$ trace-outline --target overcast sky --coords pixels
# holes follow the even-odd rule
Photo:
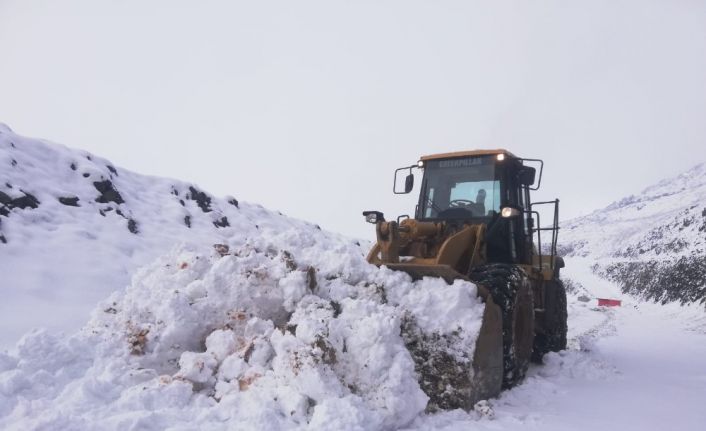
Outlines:
[[[673,0],[547,1],[294,1],[0,0],[0,120],[21,134],[43,138],[93,152],[133,171],[191,181],[214,194],[236,196],[349,235],[372,238],[373,228],[359,215],[363,209],[378,209],[390,216],[412,212],[415,198],[391,194],[393,169],[416,162],[420,155],[467,149],[504,147],[521,156],[545,159],[546,165],[541,198],[561,198],[563,218],[574,218],[706,160],[706,1]]]

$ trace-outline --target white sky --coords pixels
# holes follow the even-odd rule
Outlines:
[[[0,119],[22,135],[40,137],[93,152],[133,171],[191,181],[218,195],[230,194],[349,235],[372,238],[373,228],[359,215],[363,209],[380,209],[389,217],[413,212],[415,198],[391,194],[393,169],[414,163],[423,154],[467,149],[506,147],[518,155],[545,159],[546,168],[541,198],[561,198],[563,219],[582,214],[706,160],[706,1],[669,0],[577,1],[292,1],[0,0]]]

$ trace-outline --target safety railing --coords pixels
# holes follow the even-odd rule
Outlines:
[[[539,270],[543,270],[543,256],[541,234],[544,231],[552,231],[552,236],[550,248],[550,269],[554,270],[555,260],[557,253],[557,246],[559,226],[559,198],[551,201],[534,202],[530,203],[529,209],[527,212],[535,216],[537,221],[536,226],[535,227],[533,222],[529,229],[530,237],[533,238],[535,233],[537,234],[537,247]],[[540,213],[533,208],[539,205],[553,205],[553,221],[550,227],[542,227],[540,220]]]

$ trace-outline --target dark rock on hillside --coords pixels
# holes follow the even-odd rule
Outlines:
[[[119,192],[115,189],[113,183],[109,180],[93,182],[94,187],[101,193],[97,199],[96,197],[96,202],[103,203],[115,202],[117,204],[121,204],[125,202]]]
[[[29,193],[22,191],[23,195],[17,198],[12,198],[5,193],[0,191],[0,215],[8,215],[10,210],[14,208],[18,208],[22,209],[29,208],[36,209],[40,203],[38,199],[33,195]]]
[[[139,233],[137,221],[131,218],[129,219],[128,220],[128,229],[131,233],[136,234],[138,234]]]
[[[194,200],[204,213],[212,211],[211,206],[212,201],[210,196],[203,192],[198,190],[192,186],[189,186],[189,194],[187,194],[187,199]]]
[[[213,222],[213,224],[217,227],[226,227],[230,226],[230,224],[226,216],[224,216],[219,219]]]
[[[79,198],[77,197],[59,197],[58,199],[60,203],[67,206],[71,206],[78,207]]]

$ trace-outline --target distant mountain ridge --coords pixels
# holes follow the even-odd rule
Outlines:
[[[594,271],[601,275],[618,283],[623,291],[661,302],[679,301],[684,302],[706,302],[706,163],[701,163],[675,177],[663,180],[645,189],[639,194],[626,197],[588,215],[562,223],[559,250],[564,256],[589,257],[595,260]]]

